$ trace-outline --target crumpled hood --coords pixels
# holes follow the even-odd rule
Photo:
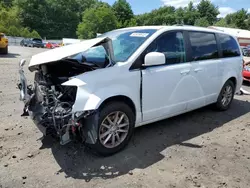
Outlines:
[[[99,37],[101,38],[96,38],[88,40],[85,40],[81,42],[57,48],[43,52],[35,55],[31,58],[29,66],[29,70],[32,71],[36,70],[37,66],[48,63],[57,61],[72,55],[74,55],[87,50],[92,47],[97,46],[101,44],[105,44],[104,47],[108,52],[111,59],[114,60],[114,56],[113,52],[112,43],[111,39],[107,37],[102,37],[104,38]]]

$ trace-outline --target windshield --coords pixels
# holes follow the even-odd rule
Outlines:
[[[122,30],[116,30],[105,33],[97,37],[108,37],[113,40],[112,41],[114,53],[115,62],[124,62],[142,45],[152,34],[156,32],[156,29],[126,29]],[[103,46],[96,46],[98,47],[93,47],[82,53],[76,55],[75,58],[78,59],[82,57],[83,56],[87,59],[94,58],[103,59],[107,58],[106,52]]]

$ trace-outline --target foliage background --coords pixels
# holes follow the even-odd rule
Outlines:
[[[216,18],[219,14],[218,8],[209,0],[203,0],[195,7],[191,1],[187,7],[177,9],[170,6],[161,7],[150,12],[138,15],[134,14],[130,5],[126,0],[117,0],[111,7],[109,4],[96,0],[11,0],[0,0],[0,31],[12,36],[33,37],[39,37],[53,39],[60,39],[64,37],[68,37],[73,38],[77,37],[86,39],[95,37],[97,33],[103,33],[114,29],[132,26],[155,25],[167,25],[180,24],[193,25],[205,27],[213,25],[217,26],[237,28],[250,30],[250,16],[244,8],[235,13],[229,14],[224,18]]]

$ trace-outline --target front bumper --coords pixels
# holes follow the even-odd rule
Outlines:
[[[51,109],[40,100],[39,95],[40,95],[38,87],[37,82],[35,82],[34,86],[28,86],[24,73],[23,69],[23,65],[19,67],[20,80],[20,84],[19,82],[18,87],[20,90],[20,100],[24,102],[24,114],[30,117],[33,121],[37,128],[41,131],[43,135],[53,134],[60,137],[60,142],[63,146],[73,139],[77,138],[80,133],[81,139],[91,144],[95,143],[97,139],[97,131],[98,113],[95,111],[82,111],[74,112],[70,111],[62,115],[57,113],[58,106],[60,111],[60,106],[55,105],[55,108]]]

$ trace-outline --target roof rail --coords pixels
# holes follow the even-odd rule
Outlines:
[[[185,26],[194,27],[198,27],[196,26],[184,24],[175,24],[172,26]]]

